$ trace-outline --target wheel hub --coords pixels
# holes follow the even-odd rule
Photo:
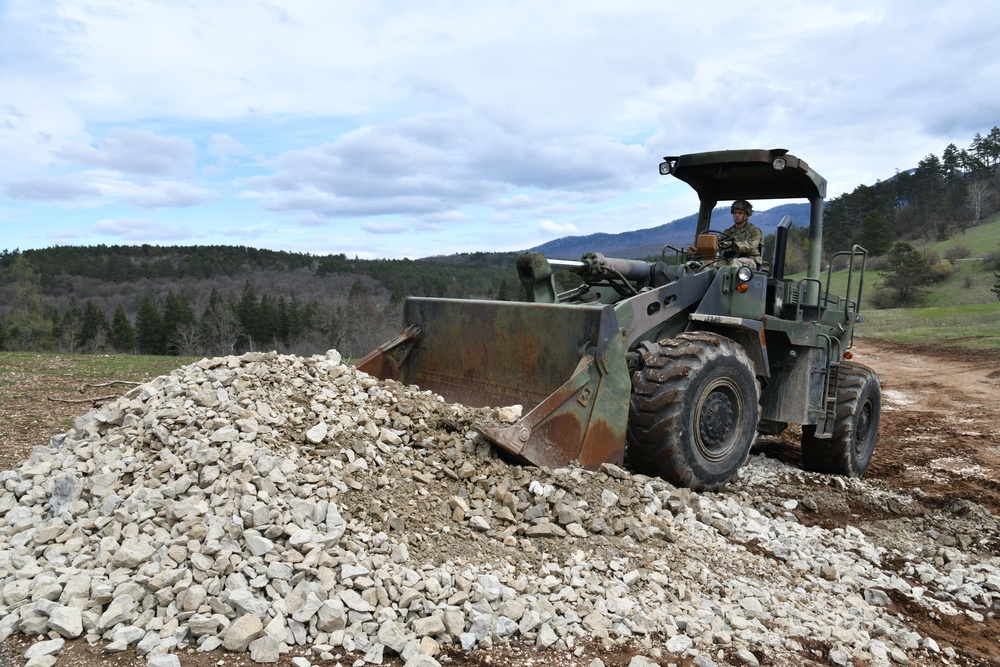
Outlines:
[[[706,399],[699,414],[699,434],[701,442],[708,450],[716,450],[726,445],[735,417],[732,400],[726,393],[719,391],[714,391]]]
[[[855,431],[854,444],[854,450],[856,455],[860,455],[865,449],[865,444],[871,424],[872,412],[872,408],[870,404],[866,403],[861,410],[859,414]]]

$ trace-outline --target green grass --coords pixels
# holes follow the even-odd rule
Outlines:
[[[1000,213],[987,219],[982,223],[963,232],[945,241],[935,242],[927,245],[913,244],[917,248],[923,250],[925,249],[935,253],[940,257],[944,258],[948,248],[955,246],[962,246],[969,249],[974,257],[980,259],[988,253],[997,250],[1000,243]]]
[[[17,374],[28,373],[44,378],[51,388],[60,390],[75,389],[83,382],[95,383],[119,380],[143,382],[198,360],[193,357],[125,355],[92,355],[26,352],[0,352],[0,382],[5,382]]]
[[[933,343],[948,347],[956,347],[981,350],[993,353],[1000,353],[1000,301],[986,304],[971,304],[937,307],[898,309],[868,310],[864,312],[867,320],[856,328],[856,333],[860,336],[907,342]]]
[[[1000,242],[1000,214],[948,241],[924,245],[912,244],[919,249],[932,252],[943,259],[951,246],[960,245],[970,249],[971,257],[957,261],[955,272],[947,278],[932,284],[915,308],[876,309],[872,302],[882,275],[871,268],[873,261],[869,260],[863,283],[862,310],[867,320],[858,327],[857,335],[907,342],[933,342],[944,346],[1000,351],[1000,302],[992,289],[997,281],[993,270],[984,269],[982,260],[985,255],[998,249]],[[848,274],[845,270],[832,273],[830,291],[835,294],[846,295]],[[855,270],[851,297],[857,294],[858,274]],[[820,275],[825,287],[828,275],[825,271]],[[805,272],[788,276],[793,279],[801,279]]]
[[[997,303],[997,295],[990,289],[997,282],[993,271],[983,270],[980,260],[958,261],[955,273],[945,280],[934,284],[920,305],[928,307],[947,307],[959,304],[982,304]]]
[[[984,269],[981,260],[977,258],[957,262],[955,273],[945,279],[931,284],[917,307],[948,307],[957,305],[988,304],[997,302],[997,297],[991,288],[997,283],[993,271]],[[873,301],[877,287],[882,280],[881,272],[873,270],[869,266],[864,275],[862,302],[862,308],[869,311],[874,309]],[[835,271],[831,278],[831,292],[840,295],[846,295],[848,276],[847,271]],[[856,269],[852,284],[852,297],[857,294],[859,276]],[[828,277],[825,271],[821,277],[825,287]],[[800,278],[805,274],[797,274],[791,278]]]

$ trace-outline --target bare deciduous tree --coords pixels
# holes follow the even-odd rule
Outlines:
[[[217,355],[228,355],[233,354],[242,332],[237,316],[227,304],[220,300],[209,305],[204,312],[201,321],[201,334],[203,338],[203,348]]]
[[[976,179],[969,183],[968,188],[967,205],[971,211],[973,221],[979,221],[990,212],[992,203],[995,193],[989,181],[984,179]]]
[[[202,332],[199,326],[195,324],[184,324],[177,327],[173,337],[169,344],[172,350],[177,354],[181,356],[198,356],[204,348],[202,337]]]

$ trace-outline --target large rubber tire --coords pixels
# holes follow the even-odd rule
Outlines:
[[[728,338],[704,332],[688,332],[649,346],[644,356],[644,366],[633,373],[627,444],[627,458],[630,466],[638,472],[663,478],[673,484],[697,490],[720,490],[731,480],[746,460],[755,439],[760,410],[759,403],[760,389],[752,363],[741,346]]]
[[[827,474],[837,474],[852,477],[863,477],[868,467],[877,441],[881,409],[881,393],[879,381],[874,371],[860,364],[846,362],[841,365],[835,422],[832,437],[824,439],[815,437],[816,426],[804,425],[802,429],[802,466],[808,470]]]

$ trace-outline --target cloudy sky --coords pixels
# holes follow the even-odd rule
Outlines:
[[[562,236],[649,228],[695,212],[698,204],[688,188],[656,172],[662,155],[734,148],[787,148],[827,178],[831,197],[894,174],[953,142],[962,148],[1000,122],[1000,15],[993,0],[934,2],[922,0],[706,0],[476,0],[0,0],[0,249],[102,244],[235,245],[374,258],[420,257],[469,251],[522,249]]]

